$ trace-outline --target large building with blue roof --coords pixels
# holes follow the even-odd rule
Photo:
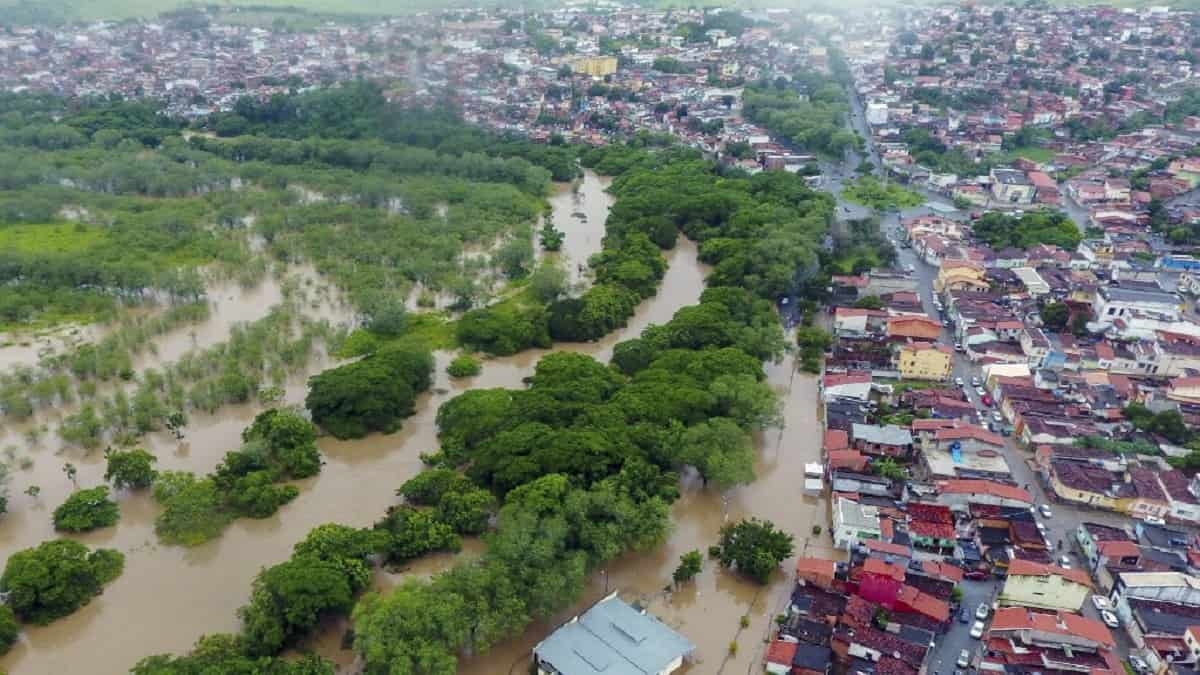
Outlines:
[[[689,641],[654,617],[627,604],[614,592],[559,628],[534,648],[534,659],[541,675],[668,675],[679,669],[695,648]]]

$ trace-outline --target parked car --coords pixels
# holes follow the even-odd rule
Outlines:
[[[1111,612],[1103,609],[1100,613],[1102,620],[1107,627],[1114,629],[1119,628],[1120,624],[1116,616]]]
[[[976,639],[980,639],[984,632],[984,621],[980,620],[976,620],[969,632],[970,637]]]
[[[1068,556],[1065,555],[1060,557],[1059,564],[1062,568],[1067,570],[1071,569],[1071,564],[1070,560]]]
[[[981,379],[977,376],[973,376],[971,379],[971,384],[975,387],[979,387],[982,383]]]
[[[991,415],[993,421],[999,424],[1003,422],[1003,418],[1000,412],[994,410]]]
[[[1129,658],[1129,662],[1136,672],[1141,673],[1145,673],[1150,670],[1147,663],[1139,657],[1131,655]]]
[[[986,393],[982,387],[976,385],[975,389],[975,393],[979,396],[981,397],[985,395]]]
[[[985,392],[981,397],[981,402],[986,406],[992,406],[994,402],[990,395]]]
[[[1039,507],[1039,511],[1044,518],[1048,519],[1052,517],[1052,512],[1050,508],[1047,504],[1041,504]]]
[[[969,666],[971,658],[970,657],[970,651],[967,649],[963,649],[960,654],[955,664],[960,667],[965,668]]]
[[[964,578],[977,581],[982,580],[986,580],[989,576],[987,572],[981,570],[973,569],[974,570],[969,570],[964,573]]]
[[[964,386],[964,381],[962,377],[957,377],[956,376],[955,381],[956,386],[960,387],[960,388]]]
[[[962,343],[956,343],[954,348],[956,352],[963,352],[965,348],[964,347]]]
[[[970,616],[968,611],[966,607],[962,606],[959,610],[958,617],[959,623],[966,624],[970,623]]]
[[[1091,599],[1093,604],[1097,610],[1102,611],[1112,610],[1111,604],[1106,597],[1098,595],[1093,595]]]
[[[985,603],[981,603],[977,608],[975,615],[976,618],[982,620],[987,618],[989,614],[990,610],[989,606]]]
[[[1146,524],[1161,526],[1165,526],[1165,521],[1161,517],[1153,516],[1147,516],[1142,519]]]

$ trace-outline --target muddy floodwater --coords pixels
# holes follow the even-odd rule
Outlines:
[[[127,555],[125,572],[85,608],[46,627],[25,627],[20,641],[0,662],[0,669],[14,675],[52,673],[123,673],[146,654],[186,651],[202,634],[237,630],[236,609],[247,600],[252,580],[261,568],[281,562],[313,526],[329,522],[368,527],[396,502],[395,488],[423,469],[418,455],[438,448],[434,419],[439,405],[470,387],[519,387],[546,351],[533,350],[508,358],[487,360],[479,377],[451,381],[444,372],[451,353],[438,353],[434,388],[418,400],[416,414],[395,434],[352,441],[318,440],[325,464],[320,475],[297,483],[301,495],[268,520],[237,519],[218,539],[192,549],[159,545],[152,526],[159,508],[147,494],[117,493],[122,518],[117,526],[74,538],[89,545],[117,548]],[[664,592],[680,555],[693,549],[706,550],[724,522],[752,515],[767,518],[796,536],[798,555],[832,552],[829,534],[811,535],[812,524],[825,525],[826,499],[802,495],[804,463],[820,457],[815,380],[796,372],[791,358],[767,367],[769,379],[784,401],[785,426],[759,435],[758,481],[724,494],[702,489],[695,476],[685,476],[681,499],[673,506],[674,529],[667,544],[652,553],[625,556],[591,579],[584,599],[560,617],[533,625],[521,636],[461,665],[460,672],[476,675],[521,672],[530,648],[560,622],[614,588],[629,600],[639,600],[698,646],[698,660],[689,673],[743,672],[760,660],[769,623],[786,599],[790,575],[780,574],[770,586],[759,588],[707,561],[698,579],[676,592]],[[74,489],[61,467],[70,460],[78,469],[79,487],[100,485],[104,468],[102,453],[61,448],[54,429],[61,410],[38,418],[50,429],[32,446],[19,428],[0,428],[0,447],[14,445],[34,462],[28,470],[13,469],[9,513],[0,520],[0,558],[53,537],[51,511]],[[183,442],[163,433],[150,434],[143,444],[160,458],[158,468],[209,472],[227,451],[238,447],[240,433],[262,406],[245,405],[192,416]],[[637,336],[647,325],[666,322],[681,307],[698,302],[706,272],[692,243],[682,238],[667,255],[669,266],[658,295],[642,303],[627,327],[595,343],[557,346],[608,360],[616,342]],[[606,184],[589,172],[577,189],[564,188],[551,198],[554,222],[566,235],[561,255],[572,271],[599,249],[611,198],[603,191]],[[203,348],[224,339],[234,321],[258,319],[278,300],[279,288],[268,286],[248,292],[226,288],[215,294],[212,316],[204,323],[162,336],[148,362],[169,361],[193,347]],[[480,542],[467,541],[461,554],[425,557],[398,573],[377,573],[375,585],[383,589],[410,575],[428,576],[482,550]],[[310,646],[339,664],[339,672],[354,672],[353,653],[340,648],[345,622],[330,621]],[[329,366],[329,360],[316,359],[286,387],[286,403],[302,403],[307,375]],[[350,312],[327,296],[313,305],[315,315],[348,320]],[[37,499],[22,493],[33,483],[42,489]],[[727,658],[729,642],[739,641],[737,656]],[[740,629],[739,618],[748,612],[751,625]]]

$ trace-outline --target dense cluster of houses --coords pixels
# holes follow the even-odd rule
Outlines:
[[[1198,72],[1194,13],[1159,7],[1120,9],[1105,7],[996,8],[984,5],[941,6],[911,13],[900,26],[882,18],[846,26],[843,46],[852,61],[866,121],[886,167],[895,174],[968,206],[1016,208],[1067,205],[1091,225],[1145,226],[1152,216],[1151,200],[1167,202],[1198,187],[1200,162],[1195,151],[1200,135],[1200,119],[1191,105],[1179,102],[1194,91]],[[1179,204],[1168,210],[1174,222],[1198,223],[1200,211],[1194,204]],[[943,161],[948,150],[958,161]]]

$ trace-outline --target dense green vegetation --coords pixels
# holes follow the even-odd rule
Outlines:
[[[369,555],[398,564],[432,551],[458,549],[461,536],[483,534],[487,552],[426,581],[413,579],[386,593],[362,595],[352,611],[355,645],[366,673],[454,673],[460,652],[479,653],[568,605],[582,592],[588,574],[625,552],[661,544],[670,529],[668,504],[677,497],[677,473],[696,470],[707,483],[721,488],[753,480],[754,455],[748,434],[778,422],[778,401],[765,379],[761,360],[779,357],[785,345],[772,300],[800,288],[819,269],[818,249],[832,216],[832,199],[805,188],[801,178],[788,174],[726,175],[687,152],[619,146],[585,152],[584,163],[618,173],[612,187],[617,199],[603,251],[591,264],[599,287],[638,299],[652,295],[663,270],[659,247],[672,245],[679,231],[701,242],[703,257],[715,267],[699,304],[679,310],[671,320],[615,347],[612,365],[575,353],[551,353],[540,360],[525,389],[470,390],[443,404],[437,416],[441,450],[423,457],[432,467],[398,488],[405,502],[390,509],[370,530],[322,525],[284,564],[265,570],[256,582],[250,605],[242,610],[242,633],[223,642],[243,658],[268,659],[309,631],[321,617],[341,613],[366,586]],[[487,311],[468,312],[456,327],[460,342],[493,353],[523,349],[559,323],[598,333],[628,318],[623,304],[592,313],[544,294],[518,294]],[[335,414],[324,423],[310,404],[318,424],[364,421],[355,407],[328,406]],[[138,672],[150,673],[149,665],[172,663],[169,657],[151,657]],[[203,643],[179,667],[197,668]],[[368,364],[384,349],[364,340]],[[380,418],[384,427],[398,419],[392,408]]]
[[[228,452],[213,473],[199,478],[190,472],[164,471],[154,480],[153,495],[163,508],[156,521],[156,532],[164,543],[193,546],[218,536],[230,521],[238,517],[263,518],[270,516],[281,506],[298,496],[299,490],[294,485],[278,485],[283,481],[314,476],[320,471],[321,461],[315,442],[316,430],[299,412],[287,409],[270,409],[258,415],[252,424],[243,431],[241,450]]]
[[[0,580],[0,591],[6,594],[7,604],[21,621],[43,625],[70,614],[102,592],[102,587],[120,575],[124,564],[124,555],[112,549],[98,549],[90,552],[87,547],[75,541],[60,539],[45,542],[34,548],[18,551],[9,557]]]
[[[1016,217],[997,212],[988,212],[973,222],[972,229],[975,237],[998,249],[1008,247],[1027,249],[1038,244],[1052,244],[1067,250],[1074,250],[1083,237],[1073,221],[1062,211],[1039,210]]]
[[[143,489],[149,487],[157,476],[157,471],[152,467],[157,460],[154,455],[142,449],[120,450],[109,449],[105,452],[107,463],[104,479],[112,483],[116,489]]]
[[[0,655],[7,653],[16,641],[19,635],[19,624],[11,607],[5,604],[0,604]]]
[[[778,568],[779,563],[791,555],[794,549],[792,536],[776,529],[771,521],[761,521],[754,518],[722,526],[720,534],[720,541],[716,548],[716,556],[723,566],[732,567],[762,584],[768,583],[770,575]]]
[[[746,118],[765,127],[804,150],[840,159],[845,150],[857,148],[859,141],[853,132],[845,127],[845,115],[849,112],[844,88],[833,79],[812,70],[795,73],[791,83],[781,79],[771,83],[765,81],[747,85],[743,93],[743,110]]]
[[[872,176],[863,176],[845,185],[841,195],[849,201],[867,206],[878,211],[889,211],[918,206],[925,204],[925,198],[920,194],[893,183],[884,184]]]
[[[120,517],[118,505],[109,498],[107,486],[99,486],[91,489],[79,490],[68,497],[53,513],[53,519],[56,530],[76,533],[88,531],[116,524]]]
[[[468,354],[463,354],[454,358],[447,367],[447,372],[451,377],[458,378],[470,377],[478,375],[482,370],[482,362],[477,358]]]
[[[401,419],[415,413],[415,397],[429,388],[434,362],[429,350],[401,345],[389,345],[358,361],[325,371],[310,379],[306,404],[314,423],[338,438],[358,438],[374,431],[390,433],[399,429]]]

